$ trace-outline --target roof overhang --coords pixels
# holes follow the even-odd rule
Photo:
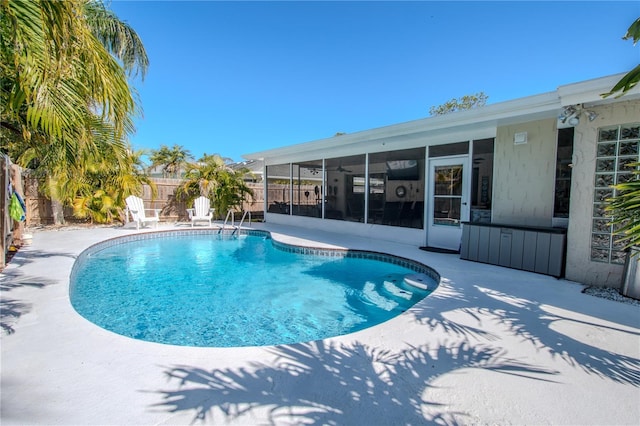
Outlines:
[[[612,97],[603,99],[601,94],[611,90],[624,74],[620,74],[592,80],[561,86],[556,91],[488,105],[474,109],[420,119],[363,131],[247,154],[242,157],[254,160],[264,160],[272,164],[276,162],[301,161],[329,157],[335,157],[390,150],[395,145],[402,143],[402,148],[425,146],[425,139],[431,144],[447,143],[495,136],[497,127],[557,117],[564,106],[579,104],[590,106],[619,101],[621,99]],[[640,87],[636,87],[625,95],[622,100],[640,99]]]

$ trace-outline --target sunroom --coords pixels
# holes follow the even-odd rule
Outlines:
[[[460,251],[465,222],[556,229],[562,229],[566,236],[563,249],[563,275],[581,282],[614,285],[619,281],[625,254],[612,235],[613,228],[598,221],[607,187],[595,187],[611,177],[602,175],[603,160],[611,160],[619,172],[611,183],[629,176],[630,170],[624,170],[624,165],[638,160],[638,129],[640,121],[640,92],[637,88],[619,98],[601,98],[623,75],[616,75],[558,87],[556,91],[494,104],[471,110],[452,113],[245,155],[247,159],[264,160],[265,220],[272,222],[355,235],[425,247]],[[614,133],[624,148],[601,158],[601,136]]]

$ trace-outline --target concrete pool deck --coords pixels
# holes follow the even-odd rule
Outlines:
[[[0,421],[3,425],[49,424],[84,425],[245,424],[324,424],[345,425],[430,424],[640,424],[640,308],[584,294],[579,284],[542,275],[460,260],[457,255],[425,252],[413,246],[258,223],[253,228],[270,230],[275,239],[300,245],[335,246],[379,251],[417,260],[434,268],[442,275],[441,285],[434,293],[403,314],[374,328],[322,341],[281,346],[241,348],[189,348],[136,341],[99,328],[78,315],[70,305],[68,294],[69,274],[77,254],[96,242],[145,230],[122,228],[67,229],[35,231],[31,245],[23,246],[0,275],[2,339]]]

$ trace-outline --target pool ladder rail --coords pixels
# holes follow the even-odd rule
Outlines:
[[[219,233],[222,233],[227,227],[228,222],[229,224],[229,219],[231,219],[230,228],[233,229],[231,235],[234,235],[242,226],[248,214],[249,223],[251,223],[251,212],[247,210],[243,214],[239,224],[235,227],[235,210],[228,210],[225,220],[222,226],[219,230]]]

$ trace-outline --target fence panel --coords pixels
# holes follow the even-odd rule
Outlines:
[[[144,185],[142,197],[146,208],[161,210],[160,217],[162,222],[188,221],[187,206],[185,202],[176,198],[176,190],[180,183],[180,179],[160,178],[152,178],[157,188],[157,195],[153,200],[150,186]],[[27,177],[25,184],[25,200],[27,207],[27,226],[46,225],[54,223],[51,201],[38,193],[38,183],[33,177]],[[262,183],[247,183],[254,193],[254,197],[244,202],[242,207],[242,211],[250,211],[253,219],[263,217],[264,188]],[[64,220],[72,223],[85,222],[74,218],[70,208],[64,208]],[[227,212],[220,212],[223,217]]]

